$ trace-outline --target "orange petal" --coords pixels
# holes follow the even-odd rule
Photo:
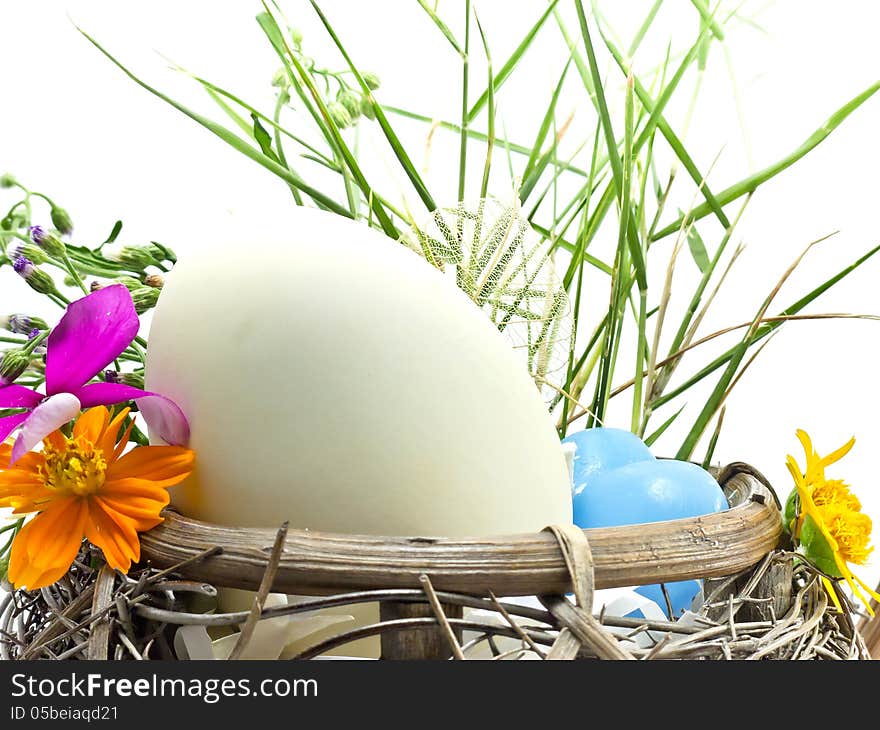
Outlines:
[[[67,572],[81,546],[86,516],[85,502],[77,497],[58,500],[26,524],[15,538],[11,551],[8,572],[10,581],[18,588],[25,586],[33,590],[52,584]]]
[[[140,545],[134,525],[132,521],[116,513],[112,515],[106,511],[98,499],[93,499],[88,501],[88,516],[85,527],[85,533],[88,540],[93,544],[101,549],[107,562],[110,567],[127,573],[133,560],[137,561],[140,557]]]
[[[112,453],[112,458],[108,459],[108,464],[117,461],[122,455],[128,445],[132,431],[135,425],[134,419],[132,420],[121,436],[118,443],[115,447]]]
[[[173,486],[187,477],[192,471],[194,463],[194,451],[178,446],[140,446],[129,452],[108,468],[107,481],[138,479],[168,486]]]
[[[96,446],[102,450],[108,463],[114,460],[114,456],[116,449],[117,438],[122,424],[130,412],[130,408],[123,408],[108,424],[98,442],[96,442]]]
[[[38,474],[41,465],[45,465],[45,458],[43,454],[38,452],[29,452],[22,456],[13,467],[8,468],[9,462],[11,458],[11,446],[3,444],[0,448],[0,481],[6,475],[16,473],[23,473]]]
[[[103,406],[96,406],[85,411],[76,421],[73,428],[73,434],[74,438],[83,438],[92,444],[97,444],[107,427],[110,418],[110,414],[107,408]]]
[[[136,531],[141,532],[148,530],[160,523],[164,520],[160,515],[161,510],[169,503],[170,499],[167,490],[158,490],[155,495],[111,497],[104,495],[98,498],[106,511],[116,518],[117,516],[126,518],[132,523]]]

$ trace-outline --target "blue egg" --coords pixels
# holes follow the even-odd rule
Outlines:
[[[675,582],[665,583],[666,590],[672,609],[672,615],[668,618],[673,619],[680,617],[683,611],[690,609],[694,599],[701,590],[701,580],[687,580]],[[635,592],[655,602],[664,613],[668,614],[668,607],[661,587],[658,583],[637,587]]]
[[[563,443],[572,443],[576,446],[573,461],[573,495],[579,495],[594,476],[598,473],[636,462],[654,461],[655,457],[641,439],[629,431],[615,428],[595,427],[571,434],[563,439]]]
[[[715,479],[702,468],[692,463],[673,460],[655,460],[631,463],[612,469],[598,471],[591,476],[588,488],[573,496],[574,523],[583,528],[608,527],[693,517],[725,510],[728,504],[723,492]],[[690,607],[701,586],[700,580],[665,583],[675,619]],[[659,583],[637,587],[636,592],[656,602],[663,611],[667,612],[667,605]]]
[[[600,471],[591,476],[589,487],[573,496],[573,517],[575,524],[583,528],[606,527],[653,522],[698,516],[724,510],[729,506],[723,492],[714,478],[702,468],[688,462],[669,460],[653,460],[636,462],[606,471]]]

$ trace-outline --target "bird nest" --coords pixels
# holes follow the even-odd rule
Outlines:
[[[732,509],[694,519],[588,531],[560,525],[534,535],[467,540],[330,535],[291,530],[285,525],[276,531],[206,525],[169,511],[164,524],[142,536],[144,561],[125,575],[110,570],[96,551],[85,544],[69,572],[56,584],[38,591],[10,591],[0,603],[0,655],[4,659],[181,659],[177,634],[183,627],[234,628],[239,632],[228,658],[243,658],[259,621],[369,603],[380,605],[380,621],[339,632],[299,649],[292,658],[318,658],[363,638],[379,636],[386,659],[492,658],[497,659],[869,659],[868,651],[855,622],[856,611],[837,583],[833,583],[840,609],[830,599],[821,573],[781,543],[778,501],[764,478],[752,468],[738,463],[718,472]],[[683,579],[704,578],[704,600],[698,609],[677,620],[661,621],[594,611],[594,589]],[[212,598],[225,586],[256,591],[250,611],[197,613],[192,610],[192,596]],[[267,606],[269,591],[314,595],[289,605]]]

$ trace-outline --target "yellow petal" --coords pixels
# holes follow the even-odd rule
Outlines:
[[[838,449],[821,459],[822,466],[825,467],[840,460],[852,449],[855,444],[855,438],[853,437],[848,442]]]

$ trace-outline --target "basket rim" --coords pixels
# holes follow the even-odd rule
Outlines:
[[[288,529],[272,587],[273,591],[301,595],[321,595],[348,590],[419,588],[419,575],[429,575],[436,589],[486,596],[491,592],[503,596],[558,594],[570,591],[570,578],[555,538],[549,532],[473,538],[355,535]],[[592,549],[596,589],[732,575],[755,564],[778,545],[782,529],[778,500],[764,477],[750,465],[738,461],[717,472],[731,506],[729,510],[687,519],[585,530]],[[233,527],[209,524],[166,509],[164,522],[141,536],[142,558],[163,569],[188,561],[179,571],[189,579],[205,581],[221,587],[255,590],[260,586],[278,529],[269,528]]]

